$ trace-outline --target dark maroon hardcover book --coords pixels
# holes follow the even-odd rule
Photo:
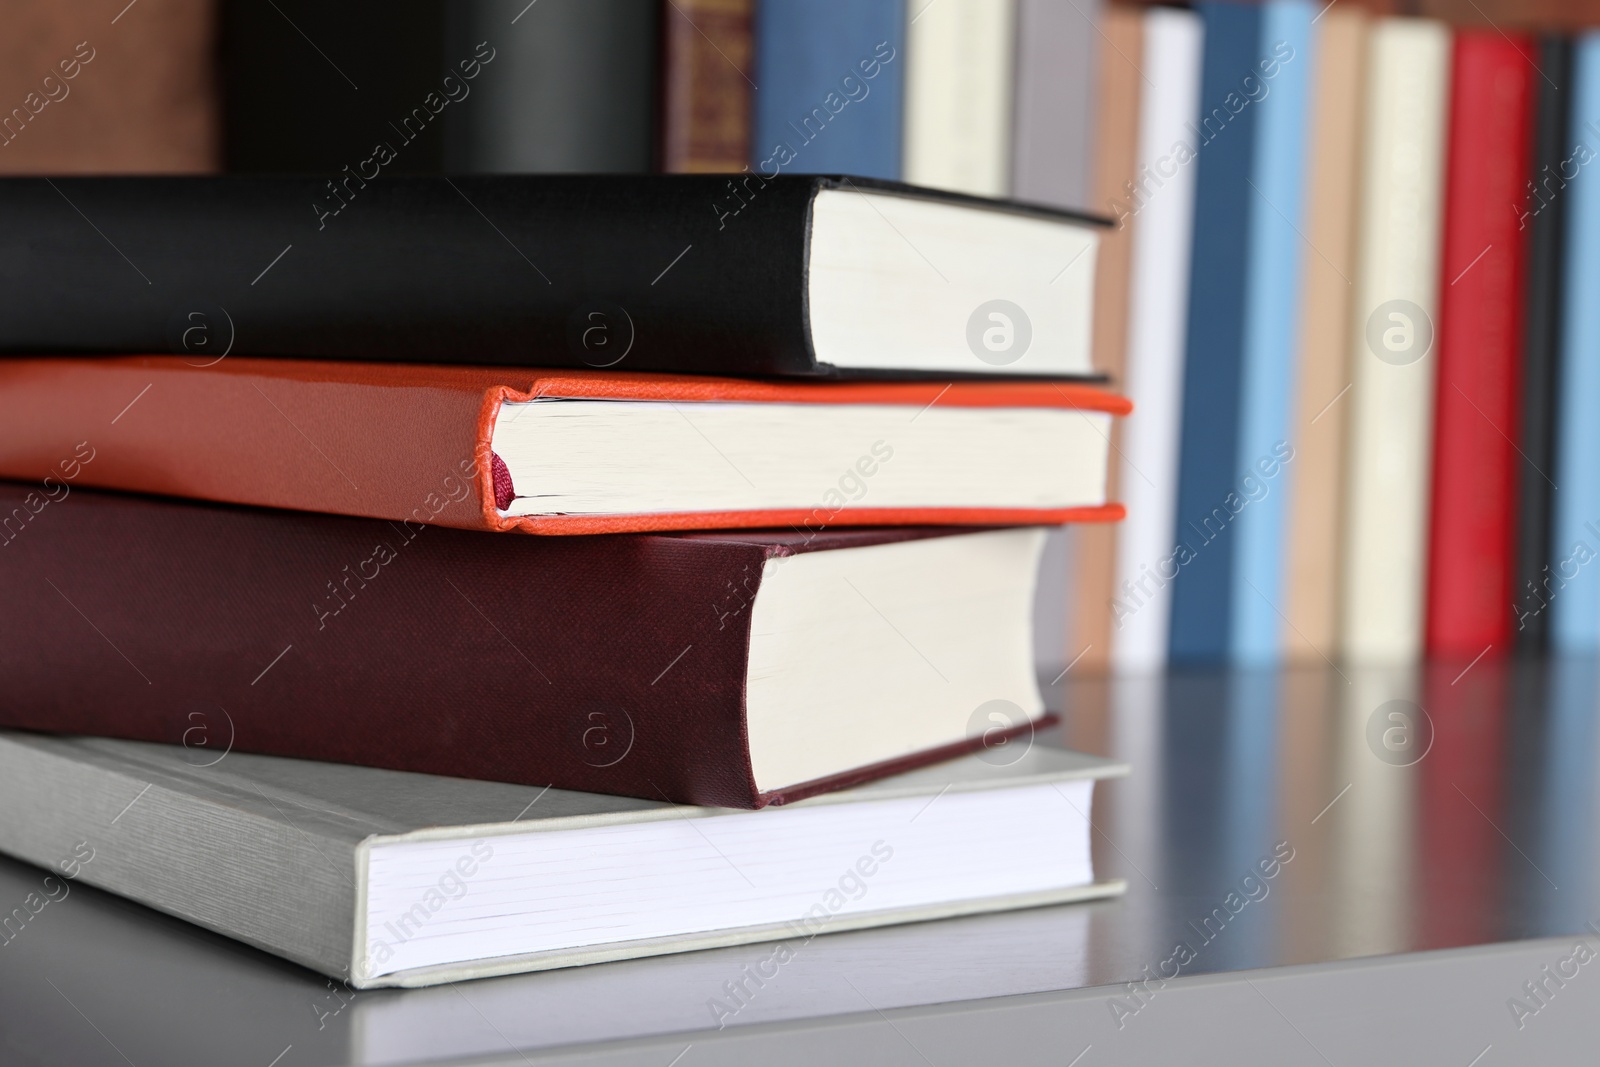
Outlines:
[[[914,528],[514,539],[424,525],[197,503],[76,489],[72,477],[93,459],[91,447],[41,484],[0,483],[0,726],[184,744],[201,764],[238,750],[745,809],[799,799],[996,743],[1031,729],[1044,714],[1031,664],[1031,597],[1041,531]]]

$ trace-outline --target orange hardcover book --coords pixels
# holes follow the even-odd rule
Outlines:
[[[1021,525],[1120,520],[1123,508],[1105,499],[1110,421],[1131,409],[1128,400],[1092,386],[1057,382],[777,382],[689,376],[231,358],[205,362],[178,356],[0,360],[0,478],[40,482],[39,500],[59,499],[75,485],[491,531],[586,534],[695,529],[947,524]]]

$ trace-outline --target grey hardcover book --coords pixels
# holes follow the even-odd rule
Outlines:
[[[1018,0],[1012,151],[1012,194],[1016,199],[1067,208],[1083,209],[1089,202],[1094,127],[1100,0]]]
[[[1128,773],[1124,764],[1015,740],[970,757],[787,806],[756,811],[714,809],[229,752],[201,726],[192,747],[0,731],[0,850],[261,948],[359,987],[410,986],[1069,901],[1121,893],[1124,883],[1094,880],[1089,819],[1094,780]]]

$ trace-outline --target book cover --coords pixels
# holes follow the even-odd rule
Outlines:
[[[1095,781],[1127,774],[1127,765],[1040,745],[1003,766],[974,757],[779,810],[742,812],[234,753],[218,758],[198,747],[0,733],[0,800],[14,816],[0,825],[0,850],[52,870],[47,883],[81,880],[342,981],[338,1010],[358,988],[406,987],[770,940],[803,943],[822,933],[1116,895],[1126,888],[1121,880],[1096,881],[1089,849],[1089,818]]]
[[[5,179],[0,225],[17,245],[40,250],[14,264],[29,280],[0,297],[0,353],[175,353],[201,364],[244,355],[395,362],[527,365],[765,376],[1079,376],[1090,374],[1092,248],[1104,220],[1040,206],[982,200],[866,179],[786,175],[501,175],[465,177],[385,175],[383,146],[334,177],[268,176]],[[1025,310],[1031,324],[1012,351],[985,351],[974,315],[998,291]],[[1079,260],[1082,269],[1061,276],[1061,265]]]
[[[1440,223],[1451,31],[1442,23],[1426,19],[1386,18],[1375,21],[1369,39],[1357,253],[1350,337],[1351,388],[1348,415],[1340,636],[1341,654],[1355,661],[1410,661],[1422,652],[1435,366],[1433,335],[1438,309]]]
[[[1566,183],[1559,193],[1566,201],[1563,278],[1566,293],[1575,295],[1562,304],[1555,468],[1550,474],[1562,490],[1553,494],[1550,554],[1557,567],[1551,594],[1540,594],[1550,618],[1549,643],[1559,651],[1587,655],[1600,647],[1600,572],[1591,565],[1600,553],[1600,534],[1594,533],[1595,517],[1600,515],[1600,421],[1592,417],[1600,402],[1600,363],[1592,355],[1600,346],[1600,302],[1575,296],[1600,291],[1600,178],[1596,164],[1600,151],[1600,33],[1587,33],[1575,39],[1573,55],[1569,143],[1574,156],[1561,177]],[[1542,195],[1522,205],[1529,212],[1543,203]]]
[[[1027,733],[1045,715],[1032,669],[1030,613],[1039,531],[838,530],[573,538],[508,538],[409,524],[202,504],[74,488],[69,493],[0,484],[0,596],[9,607],[0,627],[0,667],[8,683],[0,723],[17,728],[176,743],[208,736],[213,747],[719,806],[753,808],[812,795]],[[986,627],[980,638],[952,623],[941,603],[961,604]],[[850,729],[849,742],[822,743],[830,729]],[[961,573],[934,580],[940,563]]]
[[[1350,378],[1347,370],[1359,152],[1364,96],[1366,43],[1370,17],[1358,8],[1334,8],[1318,17],[1312,111],[1308,133],[1312,140],[1301,264],[1304,306],[1297,344],[1300,356],[1295,445],[1296,476],[1289,495],[1284,642],[1289,659],[1320,663],[1337,647],[1337,610],[1341,558],[1342,486]]]
[[[1014,68],[1017,0],[942,0],[938,3],[918,4],[912,0],[906,33],[904,177],[912,183],[985,196],[1008,196],[1011,180]]]
[[[794,383],[590,372],[531,375],[490,368],[407,366],[231,358],[203,368],[176,356],[113,359],[0,360],[0,476],[22,480],[61,479],[68,463],[77,485],[479,530],[551,534],[582,534],[661,530],[940,523],[1027,524],[1121,518],[1121,508],[1104,500],[1107,425],[1129,402],[1096,388],[1048,383]],[[647,491],[653,483],[629,475],[648,466],[638,449],[595,471],[595,449],[621,441],[619,423],[560,453],[542,453],[525,431],[549,415],[554,433],[573,409],[559,404],[582,400],[645,405],[627,414],[647,420],[662,412],[675,450],[649,454],[660,477],[689,475],[684,492],[709,484],[729,507],[692,507],[667,500],[637,511],[543,508],[558,462],[578,481],[605,476]],[[1038,483],[1007,499],[994,495],[994,467],[1010,463],[1019,475],[1029,470],[1005,452],[1003,426],[973,451],[942,452],[967,415],[982,417],[992,410],[1082,412],[1055,425],[1049,447],[1074,443],[1026,480],[1052,479],[1050,493],[1069,490],[1083,499],[1063,506],[1038,506]],[[744,465],[762,477],[759,485],[727,453],[761,443],[748,423],[718,446],[697,423],[698,411],[768,403],[798,419],[835,412],[860,421],[861,438],[786,446],[778,453],[753,453]],[[914,467],[948,487],[957,481],[956,463],[965,465],[960,480],[985,497],[967,507],[928,507],[924,480],[908,481]],[[802,462],[810,472],[795,484],[768,463]]]
[[[750,169],[767,176],[779,173],[842,173],[891,180],[901,178],[906,65],[905,46],[906,6],[904,0],[763,0],[756,6],[754,27],[755,83]]]
[[[662,169],[673,173],[739,172],[749,164],[753,57],[752,32],[752,0],[679,0],[664,6],[660,14],[662,39],[659,148]]]
[[[1263,9],[1252,5],[1210,1],[1196,6],[1205,28],[1197,142],[1194,218],[1180,432],[1181,436],[1175,538],[1185,550],[1172,581],[1170,657],[1175,662],[1206,662],[1226,659],[1232,630],[1237,532],[1233,524],[1246,498],[1239,483],[1243,352],[1255,192],[1251,188],[1262,96],[1269,90],[1258,67]]]
[[[1194,217],[1197,138],[1204,26],[1195,12],[1155,7],[1143,12],[1144,42],[1140,65],[1146,84],[1139,111],[1138,174],[1128,177],[1117,215],[1133,216],[1127,346],[1127,390],[1137,413],[1128,418],[1118,482],[1133,518],[1119,529],[1116,553],[1116,588],[1113,603],[1113,663],[1120,671],[1159,671],[1167,657],[1172,582],[1179,562],[1174,543],[1189,291],[1191,238]]]
[[[1537,81],[1531,39],[1463,29],[1455,35],[1446,163],[1426,615],[1426,650],[1430,655],[1470,660],[1492,647],[1502,654],[1510,651],[1515,621],[1507,607],[1514,597],[1513,560],[1520,480],[1538,474],[1524,469],[1515,444],[1521,431],[1519,406],[1524,363],[1525,238],[1516,208],[1524,195],[1531,149],[1530,121]]]
[[[1113,382],[1126,383],[1134,214],[1122,201],[1138,167],[1141,74],[1138,66],[1143,56],[1143,16],[1134,9],[1109,4],[1099,15],[1096,68],[1095,105],[1099,112],[1092,157],[1093,209],[1116,216],[1117,225],[1102,236],[1096,265],[1093,349],[1097,368]],[[1119,528],[1086,526],[1074,531],[1069,589],[1071,616],[1063,664],[1082,654],[1082,668],[1101,671],[1110,666],[1116,592],[1116,548]],[[1122,472],[1120,460],[1108,470],[1108,493],[1117,494]],[[1125,421],[1113,429],[1112,447],[1115,454],[1127,446],[1121,439]]]
[[[1538,83],[1530,171],[1538,210],[1529,212],[1526,231],[1527,257],[1519,449],[1523,461],[1519,470],[1514,565],[1516,649],[1526,653],[1542,653],[1548,646],[1549,614],[1537,608],[1549,595],[1560,575],[1552,574],[1551,515],[1555,485],[1550,472],[1555,465],[1560,389],[1560,319],[1566,283],[1562,272],[1567,198],[1561,194],[1565,176],[1574,169],[1573,145],[1568,142],[1572,48],[1564,37],[1547,36],[1538,43],[1538,67],[1545,76]]]

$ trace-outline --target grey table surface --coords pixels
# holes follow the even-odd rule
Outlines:
[[[1461,1064],[1593,1062],[1600,1029],[1600,935],[1589,925],[1600,920],[1600,672],[1592,660],[1513,665],[1488,660],[1411,669],[1184,673],[1057,686],[1066,714],[1062,731],[1034,739],[1129,760],[1133,776],[1098,786],[1094,814],[1097,873],[1128,879],[1123,899],[816,937],[757,987],[745,975],[773,946],[755,945],[422,989],[354,992],[300,968],[88,887],[74,886],[0,947],[0,1064],[246,1064],[261,1067],[438,1062],[696,1063],[858,1061],[952,1064],[992,1059],[1087,1066],[1185,1056],[1186,1062],[1433,1062]],[[0,912],[38,888],[44,872],[0,859]]]

